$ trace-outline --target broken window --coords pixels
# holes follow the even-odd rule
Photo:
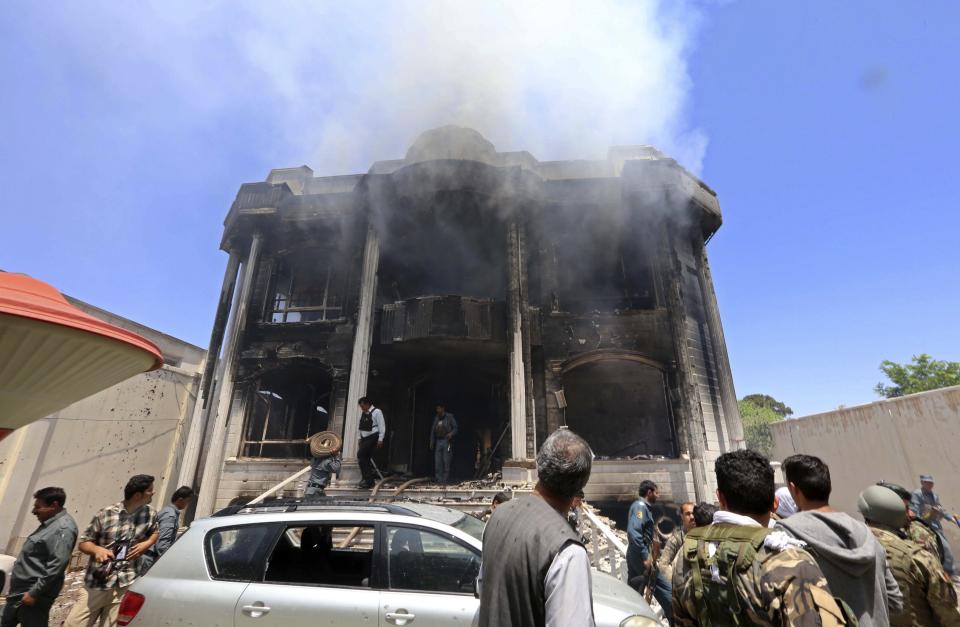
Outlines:
[[[254,387],[247,405],[247,416],[242,455],[250,457],[287,458],[306,458],[310,456],[304,439],[317,432],[325,430],[328,426],[332,385],[330,377],[323,370],[303,367],[289,367],[263,375]]]
[[[338,274],[329,257],[319,250],[310,251],[287,255],[279,260],[274,276],[271,306],[268,311],[269,321],[276,323],[309,322],[313,321],[338,319],[342,316],[341,285]]]
[[[557,267],[558,310],[579,314],[595,311],[633,310],[651,309],[657,306],[653,274],[648,255],[640,243],[622,235],[609,224],[598,220],[588,221],[579,216],[581,222],[558,237],[554,250]]]

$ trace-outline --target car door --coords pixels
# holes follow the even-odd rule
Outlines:
[[[417,627],[436,627],[454,624],[476,625],[478,617],[479,603],[474,594],[474,583],[479,571],[481,557],[478,551],[466,545],[451,535],[436,530],[399,524],[386,524],[383,529],[381,542],[385,576],[381,580],[384,586],[380,599],[380,613],[381,625],[413,625]]]
[[[314,627],[319,624],[378,626],[379,591],[373,585],[376,580],[374,553],[376,542],[375,524],[325,521],[289,524],[279,536],[263,567],[261,580],[253,582],[243,591],[236,609],[235,627],[281,626],[286,627]]]

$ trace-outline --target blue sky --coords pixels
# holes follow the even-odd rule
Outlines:
[[[0,111],[5,122],[0,150],[0,268],[32,274],[79,298],[205,347],[226,256],[217,249],[224,216],[241,182],[262,180],[270,168],[308,163],[319,175],[364,170],[373,160],[398,157],[420,130],[449,121],[473,123],[503,149],[529,149],[543,159],[599,156],[607,144],[652,142],[676,155],[718,191],[726,218],[709,251],[738,393],[770,393],[803,414],[871,401],[881,359],[903,361],[920,352],[960,360],[957,277],[960,222],[950,181],[957,178],[959,41],[952,30],[960,15],[956,3],[830,2],[778,3],[743,1],[699,4],[618,3],[584,12],[551,3],[504,19],[502,4],[475,15],[427,4],[404,3],[392,13],[373,3],[342,8],[310,3],[230,4],[6,3],[0,11]]]

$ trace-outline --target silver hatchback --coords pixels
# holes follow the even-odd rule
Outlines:
[[[315,627],[319,625],[415,625],[421,627],[477,623],[479,602],[474,593],[481,557],[483,522],[456,510],[422,503],[368,504],[332,501],[251,507],[233,514],[198,520],[126,594],[120,608],[120,625],[194,625],[206,627]],[[613,577],[593,572],[594,613],[598,627],[646,627],[659,624],[653,611],[638,593]]]

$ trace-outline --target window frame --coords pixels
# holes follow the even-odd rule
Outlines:
[[[263,376],[259,376],[248,388],[248,397],[243,412],[244,418],[240,441],[240,457],[245,459],[264,460],[291,460],[302,459],[306,460],[310,458],[309,449],[306,444],[306,438],[313,434],[309,432],[312,421],[307,421],[308,433],[299,438],[283,439],[268,439],[266,436],[272,421],[281,421],[286,425],[291,422],[292,403],[284,402],[284,411],[282,416],[273,416],[273,406],[260,394],[263,390]],[[327,422],[331,421],[332,403],[334,399],[334,383],[331,376],[329,388],[325,389],[315,385],[310,405],[315,406],[322,402],[327,409]],[[303,446],[304,454],[300,456],[281,457],[263,454],[264,447],[270,445]],[[267,406],[262,428],[259,434],[250,433],[252,426],[251,419],[256,411],[258,402],[265,402]],[[255,435],[259,435],[260,439],[251,439]],[[256,448],[259,454],[253,454]]]
[[[332,258],[326,257],[326,264],[317,270],[324,273],[321,303],[316,305],[290,306],[296,287],[297,269],[301,263],[306,263],[312,250],[282,254],[275,262],[265,301],[266,306],[263,319],[266,324],[293,324],[319,322],[341,321],[345,320],[343,294],[338,292],[342,275],[341,269],[336,267]],[[288,320],[289,314],[299,314],[305,312],[320,312],[320,318],[316,320]],[[330,305],[331,294],[335,296],[334,301],[341,301],[335,306]],[[322,253],[317,255],[317,261],[324,259]],[[285,286],[285,292],[281,298],[280,288]],[[336,315],[329,314],[336,311]]]
[[[337,520],[282,521],[276,524],[280,529],[261,561],[261,570],[257,573],[258,579],[252,582],[265,585],[310,587],[314,588],[341,589],[367,591],[378,591],[384,589],[381,585],[382,577],[379,558],[381,537],[380,523],[375,521],[351,519]],[[373,543],[370,562],[371,571],[369,579],[371,584],[367,587],[344,585],[321,584],[305,582],[289,582],[269,581],[265,580],[266,573],[269,567],[269,559],[273,554],[282,538],[290,529],[311,526],[352,527],[373,527]]]
[[[251,521],[250,523],[230,525],[212,528],[205,533],[203,538],[202,549],[204,557],[204,564],[210,581],[223,581],[251,583],[263,578],[266,552],[265,547],[270,547],[269,551],[272,552],[272,548],[275,544],[280,524],[276,522],[265,522]],[[212,535],[233,530],[253,528],[254,527],[267,528],[267,534],[264,541],[252,554],[248,555],[248,563],[255,562],[250,571],[249,578],[229,578],[215,575],[211,552],[209,548]],[[269,535],[273,533],[273,538]]]
[[[382,590],[394,593],[433,594],[474,597],[475,593],[471,591],[456,592],[423,590],[390,587],[389,564],[389,529],[394,528],[404,528],[427,533],[432,533],[458,545],[475,555],[478,561],[478,571],[482,560],[482,552],[455,535],[445,530],[403,522],[384,521],[380,525],[380,565]]]

